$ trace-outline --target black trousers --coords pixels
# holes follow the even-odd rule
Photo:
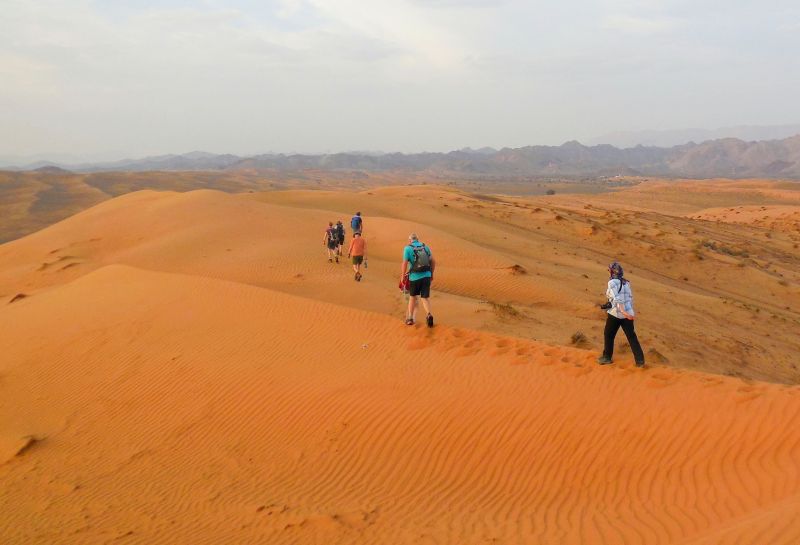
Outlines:
[[[614,345],[614,340],[619,328],[622,327],[632,351],[636,362],[644,362],[644,355],[634,328],[634,320],[620,319],[608,314],[604,332],[604,350],[603,355],[609,358],[613,357]]]

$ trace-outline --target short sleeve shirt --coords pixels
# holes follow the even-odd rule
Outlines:
[[[403,260],[412,263],[412,266],[415,259],[414,252],[412,248],[412,244],[415,247],[421,247],[424,245],[418,241],[411,244],[404,247]],[[410,281],[416,281],[428,277],[432,277],[432,273],[429,271],[424,272],[414,272],[410,273],[409,277]],[[430,247],[426,246],[429,254],[432,255]]]
[[[353,256],[363,256],[365,249],[365,240],[359,236],[352,238],[350,245],[349,253]]]

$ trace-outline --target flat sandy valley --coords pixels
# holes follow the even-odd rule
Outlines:
[[[170,184],[140,180],[111,188],[75,179],[42,199],[34,175],[5,185],[0,252],[0,542],[4,544],[339,544],[800,544],[800,183],[762,180],[638,180],[599,191],[558,186],[554,196],[512,187],[415,179],[310,184],[304,181],[179,184],[176,191],[154,191]],[[648,366],[637,369],[620,333],[613,366],[596,365],[602,338],[606,265],[620,260],[635,290],[638,331]],[[438,264],[432,299],[437,325],[407,327],[402,323],[404,302],[397,287],[402,249],[412,230],[432,248]],[[369,264],[362,282],[354,282],[349,265],[327,263],[321,241],[327,221],[348,220],[357,209],[363,212]],[[179,177],[157,172],[159,180]]]

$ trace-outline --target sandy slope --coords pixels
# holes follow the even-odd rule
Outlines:
[[[800,426],[799,388],[744,380],[676,368],[737,369],[774,379],[791,379],[798,348],[796,286],[773,281],[798,274],[791,232],[776,232],[765,244],[743,245],[763,228],[687,218],[684,204],[671,215],[620,208],[625,192],[591,204],[575,196],[536,200],[473,196],[440,188],[394,188],[352,192],[294,192],[235,196],[212,191],[185,193],[136,192],[111,200],[28,237],[0,246],[0,531],[4,543],[459,543],[793,544],[800,540]],[[611,368],[595,365],[597,351],[563,347],[572,332],[581,327],[595,344],[603,317],[592,307],[608,254],[622,240],[637,265],[630,275],[641,292],[642,340],[669,355],[668,367],[648,352],[651,368],[638,371],[623,350]],[[411,229],[423,233],[442,265],[435,282],[436,329],[401,326],[402,302],[395,289],[399,249]],[[362,283],[353,282],[345,266],[324,261],[320,225],[357,207],[372,210],[366,221],[370,266]],[[769,268],[741,264],[741,258],[694,244],[712,234],[729,248],[747,248],[753,261],[771,259]],[[683,249],[700,253],[686,282],[669,259]],[[744,367],[736,363],[738,349],[753,361]]]
[[[0,313],[3,438],[6,442],[30,435],[40,440],[0,466],[0,532],[8,543],[106,543],[122,537],[128,543],[557,543],[797,543],[800,524],[794,515],[800,501],[800,390],[664,369],[641,373],[625,365],[615,368],[596,368],[591,353],[447,327],[405,330],[388,317],[223,281],[108,265],[75,281],[10,305]]]
[[[800,206],[782,205],[754,206],[745,206],[708,208],[696,213],[692,217],[706,220],[753,225],[766,228],[772,231],[782,231],[800,234]]]
[[[637,292],[637,307],[643,318],[640,331],[653,360],[741,377],[800,383],[800,372],[796,355],[800,350],[800,254],[797,249],[800,233],[770,230],[750,225],[732,225],[686,218],[685,212],[703,210],[715,202],[763,200],[767,194],[794,203],[800,192],[775,189],[772,184],[731,188],[719,195],[716,182],[671,185],[655,181],[612,194],[520,198],[469,194],[432,187],[391,187],[356,193],[294,191],[263,194],[255,198],[299,209],[370,210],[373,215],[410,221],[426,236],[431,227],[480,245],[480,257],[487,251],[507,259],[503,267],[441,279],[438,290],[502,305],[511,305],[517,313],[483,320],[484,329],[565,344],[573,332],[583,331],[598,348],[601,328],[594,305],[605,266],[616,258],[624,263]],[[526,275],[513,274],[512,265],[521,265]]]
[[[800,384],[797,354],[800,350],[800,260],[791,234],[749,226],[724,224],[653,212],[639,212],[592,197],[567,196],[533,199],[489,197],[434,187],[383,187],[360,192],[298,191],[235,195],[211,191],[180,193],[142,191],[113,199],[23,239],[0,246],[0,298],[7,300],[76,278],[103,265],[118,263],[146,269],[222,278],[401,318],[402,304],[396,290],[400,252],[408,232],[417,231],[434,250],[442,266],[435,282],[436,315],[443,323],[567,345],[574,332],[585,333],[589,347],[600,348],[604,315],[595,306],[603,298],[605,265],[615,258],[623,261],[637,293],[637,307],[642,317],[640,333],[650,361],[763,380]],[[323,259],[322,230],[328,220],[347,219],[353,209],[365,209],[370,269],[360,285],[348,278],[347,265],[331,266]],[[621,200],[628,191],[612,198]]]

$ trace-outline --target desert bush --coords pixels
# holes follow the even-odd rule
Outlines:
[[[497,315],[502,318],[516,318],[520,317],[520,312],[510,304],[499,303],[492,301],[488,301],[488,303],[492,308]]]
[[[749,257],[749,253],[747,251],[732,247],[721,243],[717,243],[714,241],[706,240],[701,241],[701,246],[709,249],[716,252],[736,257]]]
[[[588,339],[584,333],[580,331],[575,331],[577,332],[573,333],[570,340],[572,345],[579,347],[585,347],[590,344]]]

